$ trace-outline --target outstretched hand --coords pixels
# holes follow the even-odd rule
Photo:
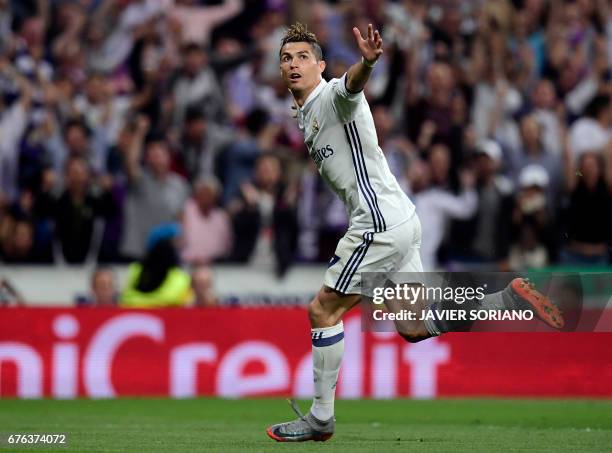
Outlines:
[[[382,39],[378,30],[373,30],[372,24],[368,24],[367,35],[365,39],[362,37],[361,33],[357,27],[353,27],[353,33],[361,53],[367,63],[372,64],[377,61],[380,56],[383,52],[382,43]]]

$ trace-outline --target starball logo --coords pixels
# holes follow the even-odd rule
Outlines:
[[[312,129],[315,133],[319,132],[319,126],[318,122],[316,118],[314,118],[312,125]]]

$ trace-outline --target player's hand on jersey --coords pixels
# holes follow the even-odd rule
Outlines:
[[[374,64],[383,53],[382,43],[383,45],[382,39],[378,30],[374,30],[372,24],[368,24],[367,35],[365,39],[362,37],[361,33],[357,27],[353,27],[353,32],[361,54],[368,64]]]

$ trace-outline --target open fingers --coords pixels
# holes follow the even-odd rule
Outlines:
[[[374,40],[377,48],[381,48],[382,46],[382,39],[378,30],[376,30],[374,34]]]
[[[374,39],[373,27],[371,23],[369,25],[368,23],[367,37],[369,41],[373,41]]]
[[[352,30],[356,40],[359,42],[361,40],[363,40],[361,33],[357,27],[353,27],[353,29]]]

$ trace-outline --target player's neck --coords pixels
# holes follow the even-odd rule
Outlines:
[[[299,91],[292,91],[292,94],[296,102],[299,107],[302,107],[308,98],[309,95],[314,91],[321,81],[321,79],[319,79],[316,84],[313,85],[313,86],[298,92]]]

